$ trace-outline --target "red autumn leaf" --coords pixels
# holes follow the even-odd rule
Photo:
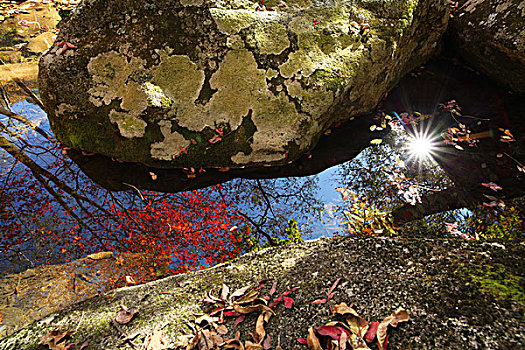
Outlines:
[[[255,289],[259,290],[263,288],[266,282],[268,282],[268,280],[262,280],[261,282],[260,280],[258,287]]]
[[[296,340],[301,344],[306,345],[308,344],[307,340],[303,338],[297,338]]]
[[[376,337],[377,329],[379,325],[379,321],[375,321],[370,323],[368,330],[364,337],[364,340],[368,343],[372,343]]]
[[[341,279],[342,278],[338,278],[334,283],[330,289],[328,293],[329,294],[331,294],[337,286]]]
[[[224,316],[232,317],[236,317],[240,315],[238,312],[232,311],[225,311],[224,314]]]
[[[245,315],[241,315],[239,316],[238,316],[235,322],[235,326],[237,326],[244,321],[244,320],[246,316]]]
[[[332,338],[332,339],[339,340],[340,337],[342,332],[346,332],[348,336],[352,333],[348,331],[341,327],[335,326],[322,326],[318,328],[317,327],[316,331],[319,335],[328,336]]]
[[[192,139],[190,140],[193,145],[196,145],[197,143],[198,142],[194,139]]]
[[[269,295],[272,296],[276,291],[277,285],[277,281],[275,281],[272,286],[271,291],[270,289]]]
[[[269,303],[269,307],[271,308],[279,304],[280,301],[282,300],[283,296],[282,296],[278,297],[279,298],[273,300]]]
[[[299,289],[299,287],[295,287],[281,294],[283,295],[287,295],[297,289]]]
[[[210,312],[210,316],[216,315],[218,313],[224,310],[226,308],[224,307],[220,307],[218,308],[217,308]]]
[[[292,308],[293,302],[294,304],[294,299],[287,297],[283,297],[285,307],[289,309]]]
[[[327,302],[327,299],[318,299],[314,301],[313,300],[312,304],[323,304]]]

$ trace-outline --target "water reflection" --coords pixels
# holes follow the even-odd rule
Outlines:
[[[14,99],[2,105],[34,123],[40,131],[7,116],[2,119],[4,143],[2,160],[1,223],[4,234],[0,241],[0,250],[10,254],[0,269],[23,268],[37,264],[77,257],[93,251],[110,250],[138,252],[145,251],[154,256],[168,256],[183,269],[194,268],[200,264],[215,263],[240,253],[235,246],[234,226],[250,227],[250,234],[263,242],[275,237],[282,238],[289,219],[296,219],[306,237],[331,236],[335,234],[382,234],[416,232],[428,235],[430,231],[445,235],[459,232],[458,226],[445,226],[444,222],[464,221],[463,232],[473,226],[477,232],[494,232],[499,222],[517,231],[523,223],[523,203],[508,201],[508,197],[523,197],[525,189],[519,160],[523,158],[523,124],[515,121],[524,113],[519,97],[503,93],[473,73],[461,69],[449,60],[439,60],[403,79],[373,115],[357,117],[345,124],[334,127],[322,137],[314,150],[289,166],[237,169],[208,169],[194,177],[191,171],[150,168],[140,164],[124,163],[102,156],[64,148],[52,140],[51,131],[42,111],[32,104]],[[405,151],[409,134],[416,134],[418,129],[438,135],[432,158],[413,158]],[[400,232],[395,225],[434,214],[434,219],[410,222]],[[395,130],[387,135],[387,116]],[[516,141],[505,139],[509,128]],[[219,183],[224,186],[192,191]],[[435,214],[464,207],[473,209]],[[397,112],[402,122],[396,123],[393,112]],[[503,203],[511,211],[503,215]],[[171,241],[167,250],[161,245]],[[17,151],[8,156],[6,149]],[[190,234],[201,239],[189,240]]]

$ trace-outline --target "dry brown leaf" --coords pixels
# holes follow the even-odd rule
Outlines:
[[[252,290],[250,291],[241,297],[237,300],[236,299],[236,303],[240,304],[244,304],[253,303],[258,299],[265,300],[261,298],[258,298],[259,292],[258,290]]]
[[[268,350],[272,348],[272,341],[270,336],[268,334],[262,343],[264,350]]]
[[[251,286],[248,286],[241,288],[237,290],[231,294],[231,298],[240,297],[244,295],[250,288],[252,288]]]
[[[389,325],[393,325],[391,326],[396,327],[399,322],[409,321],[409,315],[407,311],[403,309],[398,309],[397,311],[393,312],[391,316],[386,317],[379,325],[377,331],[377,338],[379,349],[383,349],[384,343],[386,339],[387,335],[386,336],[387,330]]]
[[[339,341],[339,349],[342,350],[346,350],[347,340],[348,340],[348,336],[346,332],[342,332]]]
[[[359,317],[358,313],[350,306],[349,306],[345,303],[343,302],[334,306],[334,313],[343,315],[350,314]]]
[[[65,339],[75,333],[71,331],[63,331],[56,329],[42,336],[39,341],[38,345],[47,345],[50,350],[63,350],[66,346]]]
[[[229,287],[227,285],[223,284],[222,287],[220,297],[222,300],[226,300],[229,292]]]
[[[228,328],[224,325],[217,325],[216,328],[217,333],[221,335],[224,335],[228,333]]]
[[[207,314],[203,314],[201,315],[197,314],[194,323],[204,328],[208,325],[210,325],[210,326],[219,321],[219,318],[217,317],[212,317]]]
[[[264,350],[263,346],[260,344],[254,343],[250,341],[247,340],[245,343],[245,349],[248,350]]]
[[[260,305],[245,306],[245,307],[238,305],[233,305],[233,309],[237,312],[241,314],[249,314],[255,311],[264,311],[269,312],[272,314],[274,314],[273,310],[267,306],[262,304],[258,304]]]
[[[160,325],[156,325],[152,334],[149,335],[144,343],[141,348],[141,350],[162,350],[165,345],[166,345],[164,339],[165,334]]]
[[[360,337],[354,334],[351,334],[349,338],[349,342],[351,346],[352,349],[356,350],[360,349],[361,350],[367,349],[365,350],[370,350],[365,341]]]
[[[310,327],[308,331],[309,335],[308,333],[307,341],[309,349],[314,350],[323,350],[320,344],[319,340],[315,334],[314,329],[313,327]]]
[[[131,321],[131,320],[134,316],[136,314],[140,311],[134,308],[128,309],[125,305],[121,305],[121,309],[117,314],[114,320],[120,324],[125,324]]]
[[[262,312],[258,317],[257,321],[256,322],[254,337],[256,343],[261,343],[264,338],[266,334],[266,332],[264,328],[264,315]]]
[[[237,339],[230,339],[226,340],[224,345],[219,348],[222,350],[244,350],[244,345]]]
[[[177,340],[171,344],[171,348],[177,349],[180,348],[188,348],[193,339],[193,336],[187,334],[177,337]]]

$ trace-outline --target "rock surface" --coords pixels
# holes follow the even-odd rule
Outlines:
[[[477,69],[503,86],[521,94],[525,94],[525,1],[513,0],[470,0],[461,2],[462,6],[456,11],[455,16],[451,23],[451,30],[452,38],[459,53]]]
[[[119,289],[72,306],[51,315],[0,341],[0,350],[35,349],[41,336],[60,326],[62,330],[78,330],[70,341],[79,344],[88,340],[88,349],[129,349],[129,342],[122,344],[121,332],[127,335],[137,334],[132,341],[137,347],[158,323],[165,325],[164,331],[171,340],[189,331],[185,320],[193,320],[195,313],[208,312],[214,307],[201,303],[203,294],[213,289],[215,296],[224,282],[233,290],[249,285],[257,286],[261,280],[270,279],[261,292],[267,295],[273,280],[278,282],[278,295],[293,287],[301,287],[288,295],[296,301],[291,309],[285,309],[282,304],[274,308],[276,314],[265,328],[274,341],[280,336],[282,349],[307,349],[295,340],[299,337],[306,337],[309,326],[317,327],[325,323],[329,316],[328,306],[311,304],[314,300],[326,297],[327,291],[336,279],[341,278],[333,299],[334,303],[352,303],[361,316],[368,320],[381,320],[399,307],[407,308],[411,317],[410,321],[399,325],[392,333],[389,339],[388,349],[517,349],[525,347],[525,325],[523,317],[525,304],[524,283],[525,270],[521,260],[525,252],[525,242],[490,242],[396,238],[353,238],[323,239],[248,254],[234,261],[201,271],[178,275],[143,285]],[[250,315],[237,328],[232,318],[227,324],[229,337],[240,329],[242,340],[251,339],[248,332],[253,332],[256,316]],[[116,328],[111,321],[120,309],[120,304],[140,311],[130,323]]]
[[[401,76],[430,57],[434,53],[448,20],[446,0],[395,1],[383,2],[364,0],[350,2],[334,1],[312,2],[308,1],[266,2],[266,8],[247,0],[207,1],[199,0],[139,1],[89,0],[79,5],[52,48],[40,61],[40,90],[53,130],[61,142],[74,148],[156,167],[241,167],[264,163],[283,164],[296,159],[315,145],[324,130],[351,115],[369,112]]]

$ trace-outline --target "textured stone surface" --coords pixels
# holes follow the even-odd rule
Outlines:
[[[89,342],[89,349],[130,349],[129,343],[123,344],[121,336],[111,322],[122,305],[140,309],[138,315],[129,324],[120,326],[128,336],[140,332],[133,340],[137,347],[158,323],[167,325],[164,329],[170,339],[189,331],[184,320],[193,320],[195,313],[211,311],[212,307],[201,302],[203,294],[213,288],[215,296],[224,282],[233,290],[248,285],[256,286],[261,280],[270,279],[262,291],[264,296],[268,293],[273,280],[278,281],[278,293],[294,287],[301,287],[289,295],[296,300],[291,310],[285,309],[282,304],[275,308],[276,314],[265,328],[274,341],[280,335],[282,349],[307,349],[295,340],[299,337],[306,337],[310,326],[318,327],[326,323],[330,313],[327,305],[313,305],[312,301],[325,297],[328,290],[336,279],[342,279],[335,291],[333,302],[354,303],[354,308],[367,320],[381,320],[399,307],[407,308],[412,320],[397,327],[389,338],[388,349],[520,349],[525,347],[525,325],[523,317],[525,304],[524,283],[525,270],[521,262],[525,248],[524,242],[480,242],[474,241],[368,237],[360,238],[322,239],[248,254],[234,261],[205,270],[171,277],[143,285],[119,289],[72,306],[51,315],[0,341],[0,350],[34,349],[39,337],[55,328],[48,325],[59,325],[65,330],[78,330],[71,342]],[[233,318],[228,322],[229,336],[240,330],[242,340],[251,339],[248,332],[253,332],[256,316],[251,314],[236,328]]]
[[[370,111],[384,94],[404,73],[422,63],[434,52],[447,23],[447,2],[443,0],[383,1],[361,0],[349,2],[329,1],[311,3],[310,1],[266,2],[267,11],[256,11],[258,4],[247,0],[207,1],[144,1],[89,0],[82,3],[62,30],[56,43],[40,62],[40,90],[53,129],[59,141],[71,147],[157,167],[204,167],[221,166],[240,167],[264,163],[283,164],[296,159],[314,146],[321,135],[332,123],[345,120],[349,116]],[[215,129],[221,127],[224,133],[220,140]],[[63,40],[77,47],[64,49]],[[361,23],[370,24],[370,30],[362,27]]]
[[[458,51],[464,58],[476,68],[500,84],[521,94],[525,94],[525,0],[469,0],[462,2],[462,6],[457,10],[451,26],[451,32],[453,40]]]

